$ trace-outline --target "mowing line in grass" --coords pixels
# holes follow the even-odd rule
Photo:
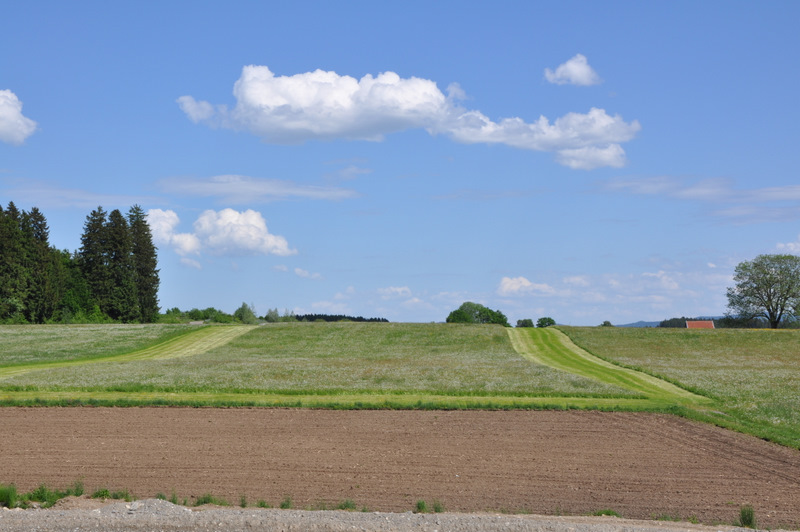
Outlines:
[[[652,401],[675,404],[688,405],[711,404],[710,399],[693,393],[660,379],[640,372],[615,365],[594,356],[578,347],[562,332],[553,328],[516,328],[507,330],[514,348],[524,357],[534,362],[641,393]]]
[[[167,359],[192,356],[203,353],[226,344],[232,340],[252,330],[254,326],[216,326],[200,328],[194,332],[170,339],[156,345],[124,354],[90,359],[82,359],[42,363],[26,364],[0,368],[0,380],[16,376],[33,371],[107,362],[118,362],[138,360],[148,360]]]

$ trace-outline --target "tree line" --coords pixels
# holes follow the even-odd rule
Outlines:
[[[11,201],[4,210],[0,205],[0,323],[32,323],[155,322],[159,319],[157,252],[143,208],[133,205],[125,216],[117,209],[108,213],[100,206],[87,216],[79,250],[73,253],[53,247],[49,242],[49,227],[45,217],[36,206],[29,211],[20,210]]]

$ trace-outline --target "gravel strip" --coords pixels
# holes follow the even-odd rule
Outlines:
[[[709,527],[684,523],[637,521],[606,517],[557,517],[526,515],[459,514],[451,513],[432,514],[331,511],[278,510],[272,509],[190,509],[157,499],[148,499],[128,503],[118,502],[94,509],[0,510],[0,530],[8,532],[141,531],[177,532],[182,531],[213,532],[293,531],[328,532],[352,531],[401,532],[409,531],[444,532],[542,531],[553,532],[675,532],[679,530],[700,532],[746,530],[733,527]]]

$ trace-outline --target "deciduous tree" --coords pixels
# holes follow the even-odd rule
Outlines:
[[[498,310],[494,311],[480,304],[469,302],[465,302],[460,307],[449,314],[446,320],[447,323],[462,323],[485,324],[499,324],[506,327],[510,327],[506,316]]]
[[[800,312],[800,257],[786,254],[760,255],[751,261],[741,262],[735,269],[734,286],[727,289],[728,307],[736,317],[747,319],[758,317],[766,319],[771,328],[776,328],[785,317],[792,316]]]

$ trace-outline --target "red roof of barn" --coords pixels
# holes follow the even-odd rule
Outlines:
[[[715,329],[713,320],[696,320],[688,321],[687,319],[686,324],[687,328],[692,329]]]

